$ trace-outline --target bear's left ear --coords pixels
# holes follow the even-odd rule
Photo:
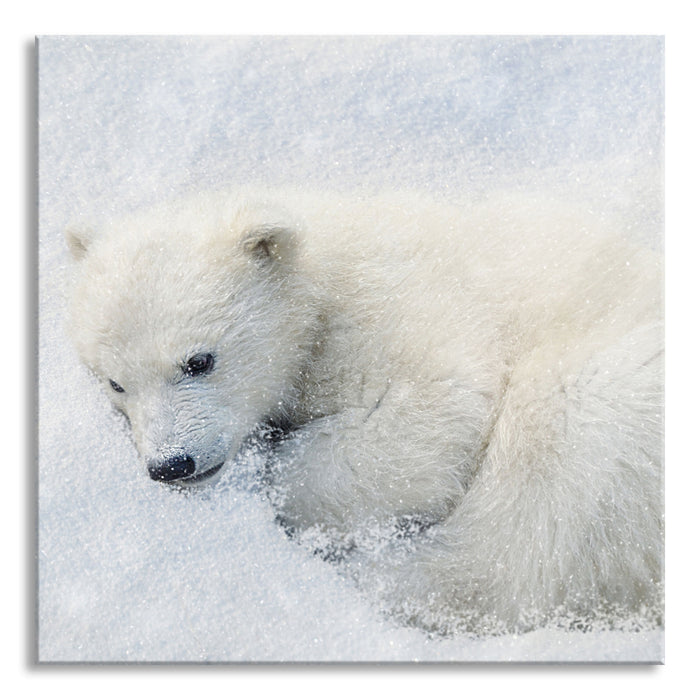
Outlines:
[[[292,262],[295,255],[297,238],[296,233],[289,228],[279,225],[263,225],[249,230],[241,240],[241,249],[258,264],[284,263],[288,264]]]

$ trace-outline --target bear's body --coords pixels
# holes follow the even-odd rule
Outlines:
[[[274,196],[245,193],[234,195],[204,195],[124,221],[98,237],[73,232],[68,243],[81,262],[72,305],[72,332],[82,359],[104,380],[117,407],[129,416],[137,446],[155,479],[197,485],[232,461],[242,442],[263,421],[291,425],[294,436],[278,445],[277,494],[283,521],[299,531],[314,525],[331,532],[352,532],[367,523],[406,517],[433,523],[409,560],[396,565],[394,606],[419,623],[436,627],[455,616],[477,626],[487,617],[513,627],[526,618],[541,620],[559,609],[585,615],[601,608],[639,609],[657,604],[662,576],[663,331],[661,265],[657,255],[625,242],[562,207],[542,207],[511,197],[467,209],[401,195],[356,200],[300,193]]]

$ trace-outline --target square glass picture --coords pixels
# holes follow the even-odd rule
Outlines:
[[[664,657],[664,307],[663,256],[664,42],[660,37],[41,37],[37,42],[39,77],[39,313],[38,658],[40,662],[202,662],[593,661],[661,663]]]

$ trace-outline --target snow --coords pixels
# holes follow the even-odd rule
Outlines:
[[[477,197],[501,186],[521,186],[577,198],[592,209],[625,222],[628,233],[656,246],[662,246],[663,40],[652,37],[509,38],[505,37],[209,38],[42,37],[39,42],[39,358],[38,644],[40,661],[661,661],[665,655],[663,630],[579,632],[550,628],[515,636],[433,638],[383,617],[338,568],[308,554],[275,525],[274,512],[251,481],[249,463],[214,488],[187,496],[150,482],[137,458],[124,425],[75,356],[66,336],[64,295],[70,268],[62,231],[74,221],[93,222],[186,190],[244,182],[341,187],[413,187]]]

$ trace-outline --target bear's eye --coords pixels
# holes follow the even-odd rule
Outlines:
[[[186,375],[191,376],[196,376],[208,373],[213,369],[214,363],[214,356],[209,353],[200,353],[191,357],[184,366],[183,370]]]
[[[122,387],[117,383],[113,380],[110,379],[109,382],[111,387],[115,392],[120,393],[124,393],[124,388]]]

